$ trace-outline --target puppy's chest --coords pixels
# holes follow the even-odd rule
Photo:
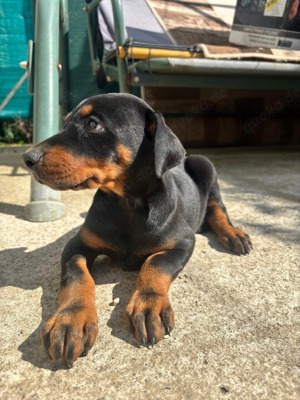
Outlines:
[[[152,217],[152,213],[146,203],[138,202],[134,204],[128,203],[115,204],[109,207],[93,207],[86,220],[86,226],[92,230],[98,237],[107,242],[114,251],[114,255],[119,258],[131,258],[135,255],[139,256],[145,254],[149,248],[154,247],[160,239],[157,233],[157,226]]]
[[[120,224],[116,233],[116,240],[124,257],[131,256],[135,254],[138,255],[145,254],[148,248],[154,245],[157,240],[156,229],[155,225],[150,217],[147,208],[140,206],[136,206],[127,211],[120,219]]]
[[[156,235],[151,226],[147,222],[142,219],[133,218],[127,221],[127,224],[120,224],[117,230],[113,233],[115,250],[113,254],[111,255],[122,268],[126,270],[139,270],[142,265],[147,258],[147,257],[157,251],[155,249],[160,240]]]

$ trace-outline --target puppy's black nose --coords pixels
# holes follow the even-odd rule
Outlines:
[[[26,152],[25,152],[22,157],[24,162],[27,167],[27,168],[31,169],[42,159],[43,155],[44,154],[37,150],[31,150]]]

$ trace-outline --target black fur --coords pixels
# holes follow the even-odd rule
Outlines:
[[[167,334],[172,328],[172,308],[167,299],[165,289],[166,275],[173,281],[193,253],[196,233],[204,226],[213,228],[219,239],[239,254],[246,254],[252,245],[246,234],[236,232],[230,221],[221,199],[214,166],[206,157],[195,155],[186,157],[184,149],[177,137],[166,125],[161,114],[155,112],[143,101],[129,94],[107,94],[90,98],[81,103],[70,115],[60,133],[35,146],[24,154],[24,161],[37,180],[57,190],[74,189],[89,187],[100,180],[99,187],[82,228],[64,249],[62,260],[62,288],[77,281],[82,283],[86,274],[76,262],[78,257],[84,258],[89,268],[98,254],[105,254],[115,259],[124,269],[138,269],[143,266],[137,286],[138,292],[131,302],[137,310],[146,302],[149,315],[141,311],[135,316],[128,311],[131,326],[141,344],[154,343],[161,339],[160,327],[153,322],[159,317],[153,317],[151,310],[154,303],[162,301],[161,322]],[[97,177],[88,175],[94,166],[99,164],[99,170],[104,160],[113,169],[122,168],[119,192],[113,190],[114,186],[101,181],[101,171],[96,171]],[[79,159],[78,172],[68,163],[71,158],[75,164]],[[93,109],[90,113],[81,111],[88,105]],[[52,166],[52,155],[61,154]],[[223,228],[231,234],[224,239]],[[88,233],[88,242],[84,239],[83,230]],[[72,348],[68,350],[68,363],[71,358]],[[81,172],[88,164],[86,176]],[[46,332],[47,347],[50,339]],[[244,234],[246,239],[240,239]],[[80,303],[75,306],[80,309]]]

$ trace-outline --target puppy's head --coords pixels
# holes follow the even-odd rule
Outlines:
[[[148,171],[145,178],[149,177],[149,165],[158,180],[166,171],[180,163],[185,153],[181,144],[177,138],[166,125],[161,115],[154,112],[145,102],[134,96],[126,94],[107,94],[92,97],[82,102],[68,115],[63,128],[59,133],[27,150],[23,157],[26,166],[34,176],[36,180],[56,190],[78,190],[88,188],[99,188],[105,191],[110,191],[122,196],[125,190],[127,178],[134,179],[133,170],[138,168],[140,178],[144,180],[143,173],[144,163],[147,163]]]

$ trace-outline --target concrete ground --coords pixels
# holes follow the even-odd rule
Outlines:
[[[295,400],[300,398],[300,280],[299,271],[300,239],[299,234],[300,212],[300,152],[268,151],[250,149],[246,151],[226,150],[206,152],[215,163],[219,173],[221,190],[232,221],[251,235],[255,250],[250,255],[240,258],[221,249],[213,234],[197,235],[197,243],[192,258],[172,286],[170,296],[175,310],[176,326],[171,338],[162,341],[152,349],[139,349],[125,328],[123,310],[133,289],[136,273],[124,272],[107,262],[101,270],[94,269],[100,330],[95,346],[86,358],[80,358],[71,370],[51,371],[52,365],[40,346],[39,333],[41,321],[49,317],[56,308],[60,275],[59,261],[62,248],[82,223],[93,195],[91,191],[62,193],[67,209],[66,215],[62,220],[46,223],[32,223],[23,219],[24,207],[29,199],[30,178],[24,169],[18,168],[19,156],[0,154],[0,247],[0,325],[0,399],[101,399],[105,400],[134,399],[270,399]],[[119,306],[111,306],[112,298],[120,298]]]

